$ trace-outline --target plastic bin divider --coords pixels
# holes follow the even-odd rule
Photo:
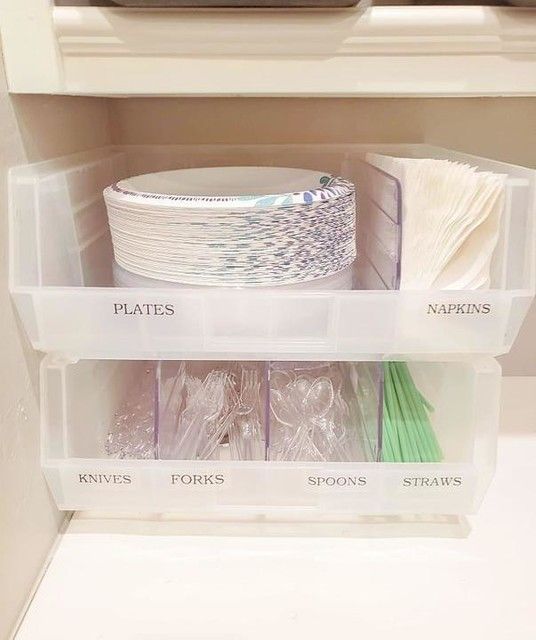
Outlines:
[[[264,364],[264,383],[266,387],[266,391],[264,409],[264,460],[268,462],[268,452],[270,449],[270,421],[272,417],[270,399],[270,362],[267,360]]]
[[[160,446],[159,438],[160,436],[160,414],[161,392],[162,361],[159,360],[155,369],[154,392],[155,399],[154,412],[154,456],[156,460],[160,458],[159,452]]]
[[[362,449],[365,461],[374,462],[381,460],[382,420],[383,386],[383,367],[381,362],[359,362],[357,363],[348,363],[350,380],[352,391],[355,395],[355,403],[358,414],[355,418],[358,422],[357,426],[362,443]]]
[[[383,444],[383,423],[384,401],[385,375],[385,370],[382,362],[376,363],[378,370],[378,417],[377,421],[378,439],[378,443],[376,461],[379,462],[382,460]]]
[[[400,289],[400,270],[402,242],[402,224],[401,215],[402,207],[400,183],[397,179],[383,171],[365,162],[361,162],[357,170],[358,214],[358,252],[361,245],[367,259],[383,282],[386,289]]]

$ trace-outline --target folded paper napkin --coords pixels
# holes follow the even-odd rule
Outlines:
[[[492,258],[498,242],[504,202],[505,176],[488,172],[482,172],[469,165],[441,159],[400,158],[372,153],[367,155],[367,161],[399,180],[402,194],[402,244],[400,289],[473,289],[489,287]]]

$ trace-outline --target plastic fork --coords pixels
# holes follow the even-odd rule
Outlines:
[[[257,370],[243,368],[241,374],[240,394],[235,408],[234,417],[229,431],[230,441],[233,458],[244,460],[256,460],[265,458],[262,418],[260,410],[260,382]]]
[[[224,401],[224,382],[221,372],[211,371],[199,387],[195,390],[195,383],[191,383],[191,394],[184,411],[180,417],[177,431],[178,441],[176,447],[178,457],[185,459],[191,459],[197,457],[197,453],[201,432],[211,420],[215,420],[222,410]]]

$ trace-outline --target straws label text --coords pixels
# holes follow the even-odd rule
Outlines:
[[[462,477],[456,476],[457,477],[450,476],[438,477],[435,476],[431,477],[409,477],[403,478],[402,483],[404,487],[460,487],[463,483]]]

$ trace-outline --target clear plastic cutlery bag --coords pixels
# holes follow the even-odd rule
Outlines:
[[[269,424],[269,460],[281,461],[348,462],[364,460],[375,460],[377,455],[379,426],[378,399],[380,380],[376,370],[370,372],[367,363],[279,362],[271,364],[269,380],[270,413]]]
[[[114,370],[114,375],[106,380],[106,384],[115,387],[122,396],[122,401],[112,414],[104,447],[107,457],[121,459],[154,459],[156,455],[155,418],[155,377],[157,366],[153,363],[140,362],[138,366],[130,369],[118,367]]]
[[[162,362],[160,367],[159,396],[158,400],[159,410],[157,430],[158,436],[158,457],[162,459],[193,460],[219,459],[248,460],[264,460],[266,449],[265,425],[266,389],[265,365],[253,362]]]

